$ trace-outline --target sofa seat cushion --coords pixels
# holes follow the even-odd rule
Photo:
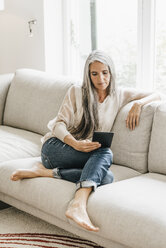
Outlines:
[[[41,146],[41,140],[40,140],[42,136],[28,131],[23,130],[1,125],[0,128],[0,162],[1,162],[14,159],[38,156],[40,156]]]
[[[142,174],[137,171],[133,169],[120,165],[112,164],[110,168],[110,169],[112,172],[114,176],[114,182],[116,182],[127,179],[135,177],[140,175]]]
[[[57,217],[66,221],[65,210],[68,204],[73,197],[76,188],[75,184],[64,180],[52,178],[39,178],[41,177],[31,179],[27,179],[16,181],[11,181],[10,178],[11,174],[17,169],[21,169],[22,168],[26,169],[30,168],[38,162],[41,162],[41,157],[34,158],[29,158],[10,161],[5,162],[0,164],[0,192],[1,192],[29,205],[44,211],[44,212],[49,213]]]
[[[166,176],[151,173],[124,180],[97,188],[96,192],[91,194],[87,207],[89,215],[95,225],[100,226],[99,236],[123,244],[127,247],[142,248],[165,248],[166,238],[166,214],[165,216],[166,202],[165,194],[166,190]],[[0,192],[27,204],[66,222],[69,221],[73,225],[77,225],[65,217],[65,211],[69,202],[73,198],[75,191],[75,184],[67,181],[51,178],[42,178],[26,179],[14,182],[9,179],[13,171],[18,168],[29,168],[37,162],[40,161],[40,157],[36,158],[31,158],[9,161],[0,164]]]
[[[40,156],[35,158],[31,158],[8,161],[0,164],[0,192],[6,194],[46,212],[48,212],[51,214],[64,220],[67,220],[64,214],[67,206],[71,199],[73,198],[76,187],[74,183],[63,180],[51,178],[43,178],[25,179],[20,181],[14,182],[9,179],[13,171],[17,170],[15,169],[26,168],[24,169],[30,168],[37,162],[41,162]],[[125,167],[120,166],[120,168],[116,165],[112,165],[112,170],[115,176],[115,180],[128,178],[132,176],[137,176],[139,172],[135,172]],[[24,192],[24,194],[21,193]]]
[[[91,195],[88,204],[88,212],[94,222],[95,223],[100,226],[102,236],[125,245],[128,247],[141,248],[165,248],[166,242],[166,196],[166,177],[163,175],[152,173],[148,173],[143,175],[111,184],[102,186],[97,189],[96,193]]]

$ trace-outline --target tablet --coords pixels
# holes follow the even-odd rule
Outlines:
[[[99,142],[103,148],[110,147],[113,139],[114,133],[110,132],[100,132],[94,131],[92,141]]]

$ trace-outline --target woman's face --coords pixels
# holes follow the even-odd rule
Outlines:
[[[96,61],[92,63],[91,63],[89,67],[90,71],[90,77],[93,84],[97,91],[97,92],[106,91],[107,87],[109,86],[110,80],[110,74],[108,66],[100,62]]]

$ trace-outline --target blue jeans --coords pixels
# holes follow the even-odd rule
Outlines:
[[[88,153],[78,151],[54,137],[52,137],[45,142],[42,147],[41,154],[42,163],[45,167],[49,169],[53,169],[53,174],[55,178],[59,178],[70,181],[76,183],[77,189],[84,187],[93,187],[93,191],[98,186],[114,182],[113,181],[113,175],[109,168],[111,165],[113,156],[112,151],[108,148],[100,148]]]

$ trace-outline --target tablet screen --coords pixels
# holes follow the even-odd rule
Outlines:
[[[100,132],[94,131],[94,132],[93,136],[92,141],[96,141],[100,143],[102,145],[100,146],[104,148],[108,147],[110,148],[113,138],[114,133],[110,132]]]

